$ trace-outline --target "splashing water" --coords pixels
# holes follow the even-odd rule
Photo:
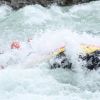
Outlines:
[[[88,4],[83,4],[69,7],[65,7],[61,8],[55,5],[54,5],[49,8],[44,8],[39,5],[27,6],[17,11],[13,11],[10,7],[4,5],[0,7],[0,52],[5,53],[0,55],[0,65],[6,66],[5,70],[0,70],[0,100],[23,100],[21,99],[28,100],[41,100],[42,98],[45,100],[59,100],[63,99],[64,100],[68,99],[73,100],[100,100],[100,70],[94,71],[89,71],[80,68],[82,67],[80,62],[78,62],[78,55],[80,51],[79,45],[82,43],[100,45],[100,8],[99,10],[100,5],[100,1],[95,1],[97,2],[92,2]],[[59,69],[50,70],[48,63],[49,58],[49,54],[56,50],[58,48],[63,46],[67,47],[66,48],[66,52],[71,58],[74,64],[75,72],[69,70]],[[21,42],[21,49],[15,50],[10,48],[12,41],[14,41],[17,40]],[[31,44],[28,42],[28,38],[32,38]]]

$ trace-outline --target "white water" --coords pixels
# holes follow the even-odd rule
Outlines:
[[[100,70],[96,71],[89,71],[85,69],[81,69],[81,63],[78,62],[77,55],[81,52],[79,46],[82,43],[99,45],[100,43],[100,6],[100,1],[92,2],[88,4],[76,5],[76,6],[60,8],[55,5],[48,9],[42,7],[38,5],[31,6],[27,6],[15,12],[10,7],[4,6],[0,6],[0,51],[5,53],[0,55],[0,65],[6,66],[5,70],[0,70],[0,100],[42,100],[40,99],[47,100],[67,100],[65,99],[72,100],[100,100]],[[69,70],[65,70],[61,69],[50,70],[47,62],[49,58],[48,54],[49,54],[61,46],[66,46],[67,51],[66,52],[71,58],[74,64],[75,71],[73,72]],[[10,44],[15,40],[19,40],[22,46],[20,50],[10,50]],[[31,37],[33,39],[30,45],[27,41],[27,39]]]

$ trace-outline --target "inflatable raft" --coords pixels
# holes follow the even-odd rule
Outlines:
[[[56,68],[72,69],[73,63],[70,58],[70,57],[67,56],[65,52],[66,50],[65,46],[64,46],[62,47],[61,47],[55,50],[54,51],[49,53],[49,54],[44,55],[40,55],[39,58],[38,60],[38,58],[33,61],[32,59],[32,62],[33,64],[40,63],[44,61],[44,60],[49,62],[49,63],[51,67],[51,69]],[[80,47],[79,47],[83,53],[82,55],[80,52],[79,57],[79,61],[82,60],[80,61],[85,61],[86,63],[85,67],[91,70],[96,69],[100,67],[100,46],[87,44],[80,44]],[[13,41],[10,46],[12,48],[10,49],[15,49],[20,50],[20,49],[22,46],[21,42],[17,41]],[[5,66],[4,65],[0,65],[1,66],[0,68],[3,69],[4,69]],[[32,53],[32,56],[34,56],[34,55],[32,52],[31,54],[25,55],[27,56],[31,56]],[[27,42],[30,43],[30,41]],[[4,54],[3,52],[2,54]]]

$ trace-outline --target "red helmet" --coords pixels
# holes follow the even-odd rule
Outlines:
[[[14,41],[13,43],[12,41],[11,48],[12,49],[18,49],[22,46],[21,45],[19,41]]]

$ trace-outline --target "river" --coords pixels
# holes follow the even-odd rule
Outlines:
[[[0,100],[42,100],[40,99],[47,100],[100,100],[100,70],[94,71],[96,70],[90,71],[82,68],[82,62],[80,63],[77,55],[80,51],[79,45],[82,43],[100,45],[100,1],[93,2],[76,5],[72,6],[62,7],[58,7],[57,5],[53,5],[49,8],[45,8],[39,5],[34,5],[26,6],[17,11],[13,11],[10,7],[4,5],[0,6],[0,52],[5,54],[0,54],[0,65],[6,66],[6,68],[0,71]],[[65,46],[67,50],[66,52],[71,58],[74,64],[75,71],[66,70],[62,69],[57,69],[51,70],[47,60],[49,60],[48,55],[52,52],[58,48],[64,46]],[[10,48],[12,41],[16,40],[21,42],[21,49],[17,50],[14,50]],[[32,38],[31,43],[28,43],[28,39]]]

